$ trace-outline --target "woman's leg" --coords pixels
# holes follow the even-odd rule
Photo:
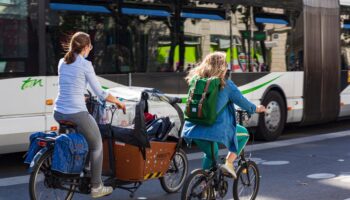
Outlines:
[[[89,147],[90,154],[91,168],[91,183],[93,187],[99,187],[102,183],[101,175],[102,171],[103,152],[103,148],[101,135],[97,124],[91,115],[87,112],[81,112],[73,114],[64,114],[55,112],[54,116],[57,121],[61,120],[65,120],[74,122],[77,126],[80,133],[83,134],[88,143]]]
[[[237,154],[234,152],[229,152],[226,158],[226,162],[228,162],[233,163],[237,157]]]
[[[226,158],[226,161],[224,166],[223,167],[229,172],[234,176],[232,177],[236,177],[236,175],[233,163],[236,159],[239,154],[240,156],[240,154],[244,148],[247,143],[249,139],[249,134],[247,133],[237,133],[238,148],[237,152],[229,152]]]
[[[203,159],[202,168],[205,169],[210,169],[213,165],[213,156],[212,152],[214,150],[214,155],[216,160],[218,160],[218,144],[215,142],[208,141],[204,140],[199,140],[195,139],[194,141],[197,146],[205,153],[205,155]],[[213,150],[212,149],[212,143],[213,145]]]
[[[249,139],[249,134],[247,133],[237,133],[238,149],[237,153],[239,156],[246,145]]]

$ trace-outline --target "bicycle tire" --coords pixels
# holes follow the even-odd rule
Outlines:
[[[188,160],[185,152],[181,149],[177,152],[176,152],[171,162],[173,162],[174,159],[176,163],[176,158],[180,158],[183,165],[182,175],[178,184],[174,186],[169,186],[171,185],[168,181],[168,179],[164,176],[167,176],[168,173],[167,173],[162,177],[159,179],[163,190],[167,192],[168,193],[174,193],[181,189],[186,179],[186,178],[188,171]],[[176,175],[176,171],[175,173],[172,173],[172,175]],[[169,163],[170,167],[171,167],[172,163]]]
[[[198,176],[199,180],[193,185],[198,186],[203,181],[206,183],[204,184],[208,184],[207,175],[207,173],[202,169],[197,169],[193,171],[192,171],[190,175],[186,180],[183,187],[181,194],[181,200],[191,200],[191,192],[189,195],[189,191],[192,191],[193,189],[191,186],[191,184]],[[197,195],[202,195],[200,199],[205,200],[210,200],[212,196],[212,187],[209,187],[206,192],[206,195],[202,193],[206,191],[203,191],[199,194]],[[199,199],[199,197],[195,197],[197,198],[192,198],[195,199]]]
[[[247,161],[240,166],[237,172],[237,177],[234,181],[233,186],[233,199],[236,200],[244,200],[246,199],[251,200],[255,200],[256,197],[258,193],[260,184],[260,174],[258,168],[258,167],[255,162],[251,161]],[[253,192],[249,198],[244,198],[240,196],[239,189],[239,183],[245,181],[244,179],[249,176],[250,177],[252,177],[249,172],[254,173],[255,178],[254,187],[255,185]],[[248,185],[252,183],[243,183],[244,185]]]
[[[42,199],[37,197],[36,186],[36,180],[38,179],[38,175],[41,170],[48,170],[48,168],[51,172],[51,161],[53,153],[53,149],[50,149],[44,153],[38,161],[33,168],[33,170],[30,175],[29,183],[29,187],[30,199],[33,200],[40,200]],[[75,189],[75,185],[71,185],[69,190],[67,191],[67,195],[63,195],[65,196],[64,200],[71,200],[73,197]],[[41,198],[44,199],[52,199],[54,198],[46,197]],[[47,161],[47,166],[43,167],[44,163],[46,164]],[[45,179],[47,178],[45,174]],[[52,190],[56,190],[54,189],[52,188]]]

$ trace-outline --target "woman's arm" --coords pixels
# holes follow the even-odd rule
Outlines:
[[[118,99],[110,94],[103,90],[97,78],[94,70],[92,66],[91,62],[87,62],[89,63],[89,66],[87,66],[88,69],[86,73],[86,79],[88,82],[94,93],[101,99],[108,101],[108,102],[116,104],[119,109],[122,109],[124,114],[126,113],[126,108],[124,103],[119,101]]]
[[[109,93],[106,99],[106,101],[116,104],[119,109],[122,109],[124,114],[126,114],[126,108],[125,104],[117,99],[117,98],[110,94]]]
[[[256,112],[258,113],[265,112],[265,107],[261,105],[257,106],[256,106],[244,97],[237,87],[233,82],[229,80],[225,83],[228,85],[230,94],[229,97],[232,102],[248,112],[249,114],[253,114]]]

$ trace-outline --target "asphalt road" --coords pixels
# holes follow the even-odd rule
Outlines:
[[[285,134],[281,137],[279,141],[270,143],[258,142],[248,146],[247,150],[251,153],[252,158],[257,162],[261,175],[261,179],[260,188],[257,199],[266,200],[339,200],[350,199],[350,120],[308,127],[288,127]],[[22,153],[3,155],[0,158],[0,200],[17,199],[15,200],[29,199],[28,188],[28,175],[22,162]],[[180,193],[168,194],[162,190],[158,180],[152,180],[144,183],[136,193],[134,199],[177,200],[180,198]],[[189,159],[190,171],[201,166],[200,154],[192,149],[188,155]],[[118,188],[112,195],[100,199],[129,199],[129,193]],[[73,199],[90,199],[89,196],[77,194]],[[229,192],[224,199],[232,199],[232,183]]]

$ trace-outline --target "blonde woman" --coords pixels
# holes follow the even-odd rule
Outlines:
[[[211,169],[213,162],[213,152],[216,160],[218,156],[218,143],[224,144],[229,150],[225,164],[221,167],[231,174],[235,178],[237,178],[233,164],[234,160],[237,158],[238,146],[236,134],[236,124],[234,103],[251,114],[263,112],[265,111],[265,107],[261,105],[256,106],[245,98],[238,89],[236,85],[230,80],[225,80],[225,75],[227,71],[226,54],[221,52],[215,52],[206,56],[202,63],[197,67],[191,70],[186,78],[186,79],[189,84],[196,75],[202,78],[216,77],[221,79],[220,89],[217,102],[216,109],[218,111],[223,110],[218,116],[214,124],[210,126],[204,126],[186,121],[182,131],[182,135],[187,143],[193,142],[205,153],[202,165],[203,169]],[[226,105],[227,102],[231,102],[230,103]],[[212,144],[214,148],[212,151]]]

